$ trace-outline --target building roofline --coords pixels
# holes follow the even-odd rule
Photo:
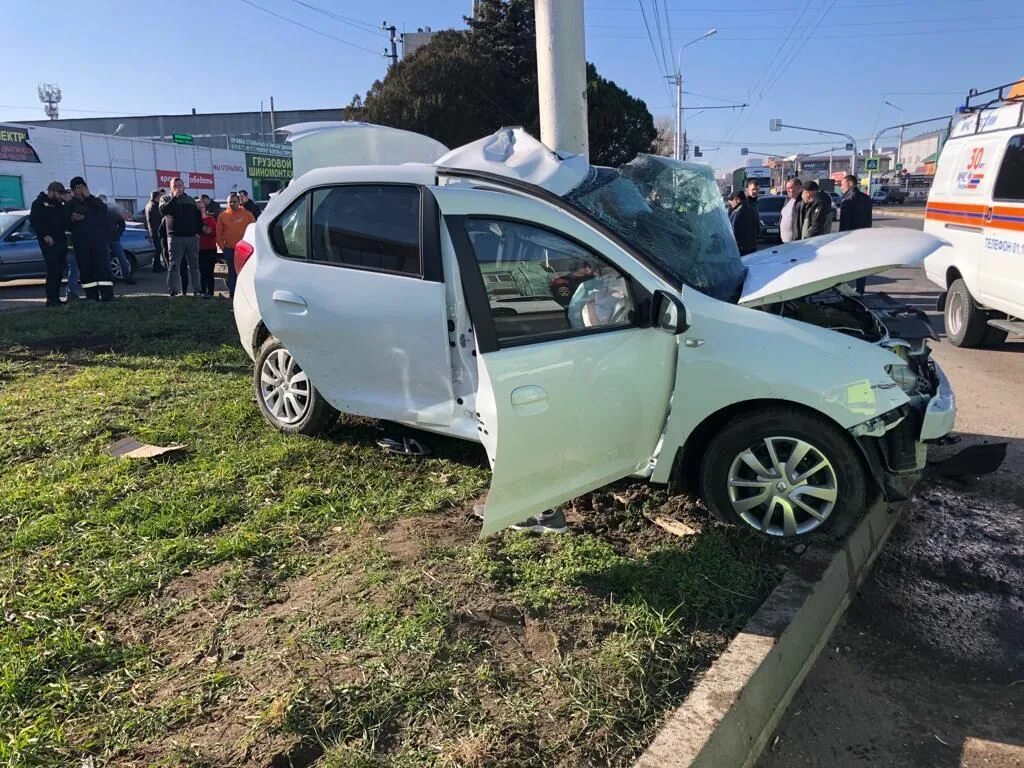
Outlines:
[[[71,117],[54,120],[18,120],[9,122],[21,124],[41,126],[57,124],[70,121],[94,121],[105,120],[179,118],[208,117],[219,117],[245,115],[256,115],[260,114],[259,110],[249,110],[247,111],[221,112],[204,113],[206,112],[170,114],[132,115],[118,115],[83,117]],[[331,111],[343,112],[348,106],[340,107],[323,107],[290,109],[284,110],[274,109],[275,116],[296,113],[301,113]],[[264,110],[264,114],[269,115],[269,110]]]

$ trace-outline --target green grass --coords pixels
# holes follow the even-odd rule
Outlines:
[[[263,423],[250,394],[250,362],[240,348],[226,304],[142,297],[107,305],[0,315],[0,766],[67,766],[93,754],[98,764],[222,766],[283,759],[325,766],[626,765],[644,745],[659,721],[775,583],[777,556],[764,544],[738,531],[711,525],[691,540],[674,540],[647,526],[637,508],[624,513],[638,534],[633,546],[592,532],[553,538],[508,534],[477,542],[461,507],[485,490],[488,474],[477,446],[433,438],[434,457],[412,462],[379,451],[374,424],[347,418],[328,436],[315,439],[282,436]],[[184,443],[186,454],[167,461],[125,461],[106,456],[106,446],[126,435],[157,444]],[[429,532],[411,555],[395,549],[402,518],[417,518],[412,530]]]

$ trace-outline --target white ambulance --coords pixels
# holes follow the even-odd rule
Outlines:
[[[951,243],[930,255],[924,262],[927,277],[944,291],[938,305],[944,312],[947,337],[954,345],[964,347],[996,346],[1004,342],[1008,334],[1024,335],[1024,79],[983,92],[973,92],[951,121],[949,137],[941,153],[927,205],[924,230]]]

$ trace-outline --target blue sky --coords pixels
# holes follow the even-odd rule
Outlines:
[[[768,119],[847,132],[863,140],[885,125],[948,114],[970,87],[986,88],[1024,76],[1024,4],[1007,0],[702,0],[642,0],[655,45],[647,36],[640,0],[586,0],[587,54],[602,74],[645,100],[654,115],[673,115],[671,90],[663,76],[674,68],[672,49],[714,27],[718,35],[687,48],[683,58],[685,108],[749,101],[747,110],[687,111],[690,141],[710,150],[704,159],[719,168],[739,165],[739,146],[769,153],[829,147],[829,139],[795,132],[769,133]],[[386,60],[378,54],[388,40],[377,28],[384,19],[402,29],[460,27],[471,0],[378,0],[372,3],[349,0],[177,0],[171,4],[95,0],[85,3],[0,0],[5,33],[5,68],[0,89],[0,120],[43,119],[35,88],[39,82],[58,82],[63,91],[62,117],[80,116],[249,110],[273,95],[278,109],[344,105],[386,72]],[[661,63],[662,40],[669,64]],[[58,45],[63,55],[49,53]]]

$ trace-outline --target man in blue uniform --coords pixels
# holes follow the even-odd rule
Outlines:
[[[84,178],[77,176],[69,182],[73,197],[67,208],[74,252],[79,268],[81,285],[88,300],[111,301],[114,297],[108,245],[109,215],[106,205],[90,193]]]

